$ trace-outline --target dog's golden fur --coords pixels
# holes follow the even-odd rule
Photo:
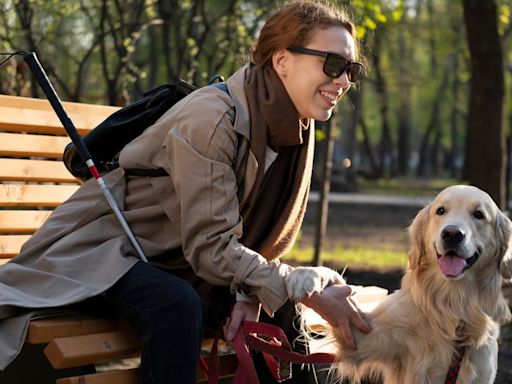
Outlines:
[[[478,188],[467,186],[453,186],[444,190],[427,206],[420,211],[410,227],[411,246],[408,267],[401,284],[401,289],[392,294],[373,311],[364,315],[373,328],[367,335],[354,330],[358,349],[354,351],[346,349],[341,334],[333,329],[339,363],[335,364],[334,369],[340,377],[348,378],[351,383],[358,383],[362,378],[382,375],[385,384],[443,384],[449,368],[456,340],[466,346],[458,377],[457,384],[493,384],[497,369],[499,324],[510,317],[509,308],[501,292],[502,279],[510,279],[512,272],[512,258],[509,246],[512,227],[511,222],[498,208],[489,196]],[[453,240],[450,230],[460,236]]]

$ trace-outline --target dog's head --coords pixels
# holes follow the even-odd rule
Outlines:
[[[438,271],[445,279],[456,280],[462,279],[468,271],[482,272],[499,270],[503,277],[508,278],[512,277],[512,247],[510,247],[512,228],[512,223],[500,210],[488,194],[476,187],[459,185],[447,188],[437,195],[433,202],[421,210],[414,220],[410,228],[410,233],[413,244],[410,254],[409,263],[409,268],[413,269],[421,265],[428,265],[437,264]]]

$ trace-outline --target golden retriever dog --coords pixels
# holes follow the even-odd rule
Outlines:
[[[512,258],[509,244],[512,228],[511,222],[499,209],[487,193],[475,187],[458,185],[446,188],[427,206],[418,213],[409,229],[412,244],[407,269],[401,283],[401,289],[390,295],[371,312],[363,314],[373,329],[367,335],[354,329],[357,346],[356,351],[346,348],[340,331],[332,329],[337,351],[337,362],[333,367],[338,377],[348,379],[352,383],[360,383],[361,379],[382,377],[385,384],[444,384],[451,364],[458,356],[462,357],[456,384],[490,384],[494,382],[497,366],[499,324],[510,317],[509,308],[501,292],[502,281],[512,277]],[[305,273],[297,271],[290,281],[297,281],[305,277]],[[464,352],[458,355],[459,346],[464,346]]]

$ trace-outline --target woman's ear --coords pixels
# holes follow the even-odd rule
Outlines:
[[[512,276],[512,223],[508,217],[504,214],[502,212],[498,212],[497,217],[497,224],[496,228],[498,243],[498,256],[499,270],[501,275],[506,279],[510,279]]]
[[[424,238],[424,234],[427,221],[428,217],[428,213],[430,205],[428,205],[420,210],[414,219],[409,229],[409,235],[411,242],[411,248],[409,253],[409,257],[408,268],[413,269],[420,265],[420,259],[425,253]]]
[[[282,78],[286,77],[290,60],[290,52],[285,49],[279,49],[274,52],[272,56],[272,64],[274,69],[278,75]]]

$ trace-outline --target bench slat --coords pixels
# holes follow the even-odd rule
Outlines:
[[[58,338],[53,340],[45,347],[44,352],[50,363],[54,369],[60,369],[93,364],[104,363],[114,360],[124,359],[137,356],[140,351],[140,345],[137,340],[133,331],[117,331],[88,335]]]
[[[94,374],[77,376],[59,379],[56,380],[56,384],[139,384],[140,375],[140,371],[137,367],[132,369],[126,369],[117,371],[103,372]]]
[[[26,131],[33,133],[48,133],[65,135],[65,131],[58,117],[47,100],[43,99],[34,99],[0,95],[0,128],[9,131],[21,132]],[[111,114],[119,109],[119,107],[114,107],[88,104],[74,103],[63,103],[64,108],[70,118],[81,135],[85,134]]]
[[[43,157],[54,158],[58,159],[62,157],[65,146],[72,140],[65,136],[58,136],[38,135],[14,133],[8,133],[0,132],[0,156]]]
[[[7,107],[26,109],[31,109],[45,111],[55,113],[48,100],[44,98],[42,99],[27,97],[4,95],[0,95],[0,105]],[[120,108],[120,107],[95,104],[68,102],[64,101],[63,104],[64,108],[67,113],[86,114],[96,114],[97,118],[102,120]]]
[[[0,235],[0,259],[12,258],[18,254],[20,250],[22,245],[30,238],[30,235]]]
[[[43,207],[56,207],[68,198],[78,189],[79,185],[33,185],[11,184],[0,184],[0,206],[9,207],[17,206],[22,207],[40,206]]]
[[[58,379],[55,384],[139,384],[140,374],[140,368],[133,368],[116,371],[103,372],[94,374],[84,375]],[[238,361],[235,354],[223,355],[218,358],[218,373],[219,377],[225,377],[232,376],[238,366]],[[198,381],[203,382],[209,380],[202,370],[198,367]]]
[[[0,180],[5,181],[17,181],[40,182],[77,182],[75,178],[68,171],[63,162],[59,161],[43,160],[11,159],[0,159]]]
[[[45,222],[52,212],[51,210],[0,210],[0,232],[7,233],[33,233]]]
[[[128,323],[121,321],[117,321],[82,315],[71,315],[67,316],[63,316],[32,320],[29,325],[26,341],[32,344],[36,344],[47,343],[56,338],[86,335],[91,334],[130,329]]]
[[[46,111],[33,110],[0,106],[0,129],[13,132],[27,132],[36,133],[57,134],[66,135],[64,127],[55,113],[51,114]],[[84,135],[97,125],[101,120],[96,119],[92,116],[72,114],[69,114],[70,119],[72,120],[80,135]]]

